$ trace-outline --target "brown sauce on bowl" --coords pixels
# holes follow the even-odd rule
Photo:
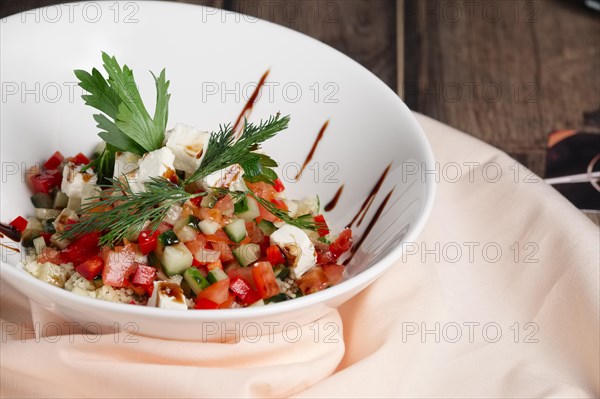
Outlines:
[[[361,206],[359,210],[350,222],[346,227],[350,228],[357,220],[360,217],[357,224],[359,227],[373,202],[383,183],[392,164],[391,162],[382,173],[380,177],[365,200]]]
[[[337,191],[332,199],[324,206],[324,211],[329,212],[334,209],[338,202],[343,191],[344,185],[342,185]]]
[[[232,129],[234,132],[238,131],[242,122],[243,118],[248,118],[250,114],[259,94],[260,90],[265,83],[266,79],[270,72],[269,68],[262,76],[257,86],[248,100],[235,122]],[[238,135],[235,137],[239,137],[239,133]]]
[[[308,164],[312,159],[320,141],[321,141],[322,138],[326,129],[327,129],[329,123],[328,119],[322,126],[314,142],[312,147],[303,164],[300,170],[296,176],[295,175],[295,180],[301,179],[300,178],[302,174],[302,173]]]

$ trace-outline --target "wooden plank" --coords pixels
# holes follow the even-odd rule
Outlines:
[[[330,0],[326,1],[312,0],[261,0],[253,1],[233,0],[225,5],[235,11],[264,19],[293,29],[313,37],[337,49],[356,60],[375,74],[393,89],[396,90],[397,75],[396,62],[396,0]]]
[[[405,75],[404,90],[407,104],[414,109],[473,135],[506,151],[537,173],[543,174],[546,138],[552,130],[566,128],[582,128],[584,112],[600,108],[600,39],[600,20],[597,14],[571,2],[540,0],[458,2],[449,0],[406,0],[405,11]]]
[[[396,56],[397,78],[397,92],[400,97],[404,99],[404,53],[405,55],[404,44],[405,40],[404,35],[404,13],[405,7],[404,0],[397,0],[396,5]]]

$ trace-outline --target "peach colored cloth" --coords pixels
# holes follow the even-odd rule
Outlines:
[[[57,337],[37,337],[30,329],[36,326],[57,326],[61,322],[34,306],[5,284],[1,288],[2,333],[1,356],[1,397],[278,397],[294,395],[302,397],[599,397],[599,377],[599,269],[600,240],[598,228],[550,187],[541,182],[500,151],[430,119],[417,115],[433,146],[439,167],[440,185],[431,219],[416,243],[406,243],[404,259],[357,297],[315,324],[282,334],[223,344],[179,342],[136,336],[131,343],[124,334],[91,335],[73,334]]]

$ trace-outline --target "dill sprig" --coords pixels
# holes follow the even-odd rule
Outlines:
[[[221,125],[219,131],[211,134],[203,160],[197,170],[185,180],[184,185],[203,179],[211,174],[234,164],[240,164],[244,171],[244,178],[252,180],[257,179],[275,180],[277,176],[271,168],[278,165],[268,156],[254,152],[260,148],[260,144],[269,139],[288,127],[290,119],[289,115],[282,117],[277,113],[266,121],[262,121],[257,125],[245,123],[241,136],[236,140],[235,133],[230,125]]]
[[[140,232],[147,224],[146,228],[155,231],[172,206],[181,204],[189,199],[205,195],[206,193],[193,194],[186,192],[184,188],[164,178],[154,178],[149,182],[144,183],[146,191],[134,192],[126,178],[122,176],[122,180],[112,178],[112,185],[102,187],[109,189],[99,196],[89,198],[91,202],[81,208],[82,217],[81,221],[73,225],[62,233],[62,239],[73,239],[87,233],[99,231],[104,233],[100,239],[100,245],[108,245],[112,246],[123,239]],[[107,208],[107,210],[97,212],[93,210]]]

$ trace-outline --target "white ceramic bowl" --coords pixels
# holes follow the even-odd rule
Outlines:
[[[91,2],[89,6],[60,5],[12,16],[0,24],[2,101],[1,106],[1,219],[6,222],[18,215],[30,215],[33,210],[23,179],[25,169],[60,149],[65,155],[92,150],[98,140],[91,110],[83,104],[72,70],[101,67],[100,52],[105,50],[134,69],[143,94],[150,98],[154,87],[148,69],[158,73],[165,66],[172,91],[169,126],[179,122],[210,130],[236,118],[264,71],[271,69],[267,84],[249,119],[256,121],[278,111],[292,116],[291,127],[264,147],[281,164],[280,173],[292,198],[317,193],[325,204],[342,184],[345,188],[337,206],[326,215],[334,232],[343,228],[358,211],[384,169],[393,164],[363,223],[354,230],[357,241],[387,194],[395,188],[380,218],[347,268],[349,279],[320,293],[265,307],[208,311],[175,311],[113,303],[81,297],[38,281],[17,268],[21,256],[2,248],[1,278],[44,307],[66,319],[81,323],[92,322],[134,329],[142,334],[173,339],[220,340],[220,331],[242,330],[249,322],[262,327],[273,322],[276,330],[292,323],[312,322],[357,294],[401,257],[401,241],[413,241],[429,216],[435,189],[433,177],[420,172],[433,169],[434,161],[426,138],[410,111],[395,93],[366,69],[332,48],[301,34],[261,20],[203,7],[162,2],[133,2],[125,3]],[[323,123],[330,121],[311,163],[297,184],[292,178],[307,155]],[[207,334],[206,325],[218,326],[218,331]]]

